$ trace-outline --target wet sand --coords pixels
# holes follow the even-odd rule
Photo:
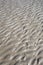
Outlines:
[[[43,65],[43,0],[39,1],[41,0],[0,0],[0,65]]]

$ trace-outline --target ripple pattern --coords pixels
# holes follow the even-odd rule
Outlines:
[[[21,0],[16,1],[18,0],[0,0],[0,65],[43,65],[43,13],[42,9],[41,2],[38,1],[40,0],[28,0],[27,1],[23,0],[25,1]]]

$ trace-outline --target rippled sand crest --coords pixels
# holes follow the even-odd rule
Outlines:
[[[43,65],[43,9],[42,2],[43,4],[42,0],[41,1],[37,0],[0,0],[0,65]]]

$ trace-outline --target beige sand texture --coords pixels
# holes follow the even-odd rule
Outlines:
[[[43,65],[43,0],[0,0],[0,65]]]

